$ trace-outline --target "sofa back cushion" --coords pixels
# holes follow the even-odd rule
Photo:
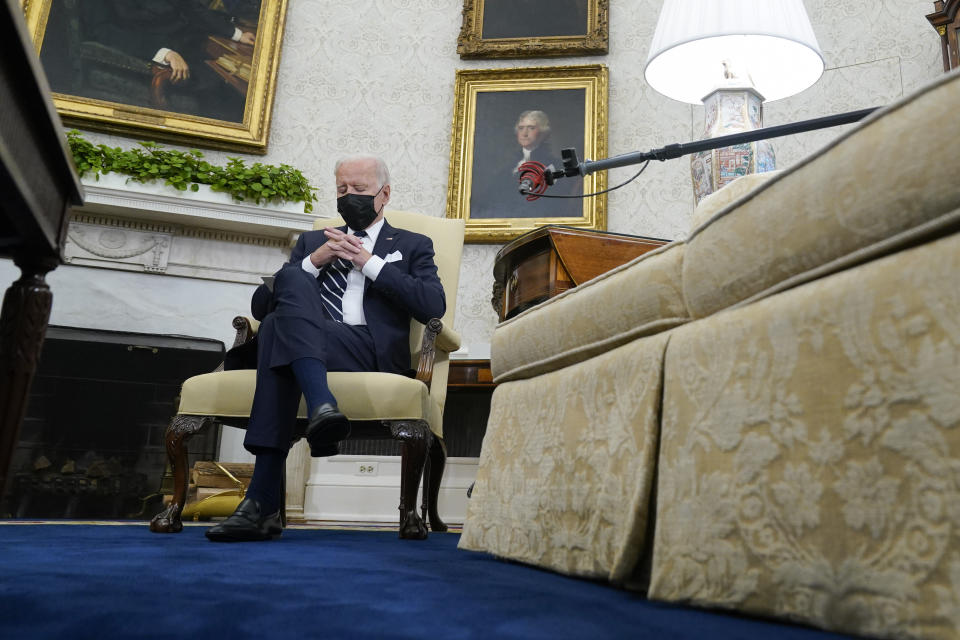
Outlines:
[[[692,233],[709,221],[714,215],[728,206],[783,172],[781,169],[762,173],[749,174],[736,179],[706,197],[695,207],[690,227]]]

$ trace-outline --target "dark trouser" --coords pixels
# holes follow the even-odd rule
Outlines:
[[[264,319],[258,331],[258,361],[255,395],[244,443],[245,448],[254,453],[263,447],[287,451],[291,445],[301,394],[301,388],[289,365],[298,358],[314,358],[324,363],[328,371],[373,371],[377,370],[373,339],[366,326],[353,326],[330,320],[323,310],[317,280],[300,268],[288,267],[278,273],[274,282],[273,309]]]

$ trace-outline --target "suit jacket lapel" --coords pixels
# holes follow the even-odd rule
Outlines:
[[[400,234],[399,230],[393,227],[384,218],[384,223],[380,230],[372,252],[371,253],[381,258],[385,258],[390,253],[397,242]],[[369,279],[365,279],[364,286],[364,292],[370,286],[371,282]]]
[[[390,252],[398,240],[399,230],[393,227],[384,219],[384,223],[377,238],[372,254],[383,258]]]

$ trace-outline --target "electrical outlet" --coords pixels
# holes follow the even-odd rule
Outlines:
[[[376,476],[378,473],[378,462],[359,462],[357,466],[356,474],[366,476]]]

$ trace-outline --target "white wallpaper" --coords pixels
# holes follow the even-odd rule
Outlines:
[[[610,0],[610,53],[605,56],[521,60],[461,61],[455,51],[463,0],[290,0],[267,163],[293,163],[321,190],[317,213],[333,208],[332,166],[339,155],[363,151],[383,155],[393,173],[393,207],[444,216],[450,146],[454,79],[456,69],[601,63],[610,68],[610,155],[698,139],[702,128],[702,110],[663,97],[644,84],[643,67],[662,0]],[[939,38],[924,16],[934,8],[931,0],[806,0],[806,6],[828,67],[821,81],[803,94],[767,105],[765,123],[770,125],[886,104],[942,73]],[[694,204],[687,159],[652,164],[638,181],[609,195],[608,227],[611,231],[673,239],[684,234]],[[456,327],[473,353],[482,356],[497,320],[490,304],[493,261],[498,245],[468,245],[465,250],[460,282]],[[840,127],[776,140],[778,168],[785,168],[839,134]],[[613,169],[608,182],[613,185],[632,175],[636,168]]]

